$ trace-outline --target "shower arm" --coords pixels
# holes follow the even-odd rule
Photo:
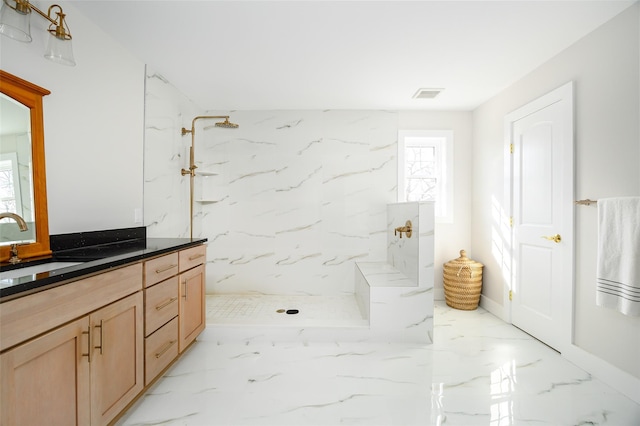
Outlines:
[[[188,133],[191,133],[191,142],[189,160],[189,169],[181,169],[182,176],[189,175],[190,179],[190,238],[193,239],[193,226],[194,194],[194,186],[195,170],[197,167],[195,164],[195,124],[198,119],[225,119],[226,123],[231,116],[196,116],[192,121],[191,131],[186,129],[183,126],[181,130],[182,137]]]
[[[191,142],[189,160],[189,165],[188,169],[181,169],[181,176],[189,175],[192,179],[195,175],[195,170],[197,167],[195,164],[195,124],[197,120],[202,119],[223,119],[228,120],[231,116],[196,116],[192,121],[191,131],[182,126],[181,135],[184,136],[189,133],[191,134]]]

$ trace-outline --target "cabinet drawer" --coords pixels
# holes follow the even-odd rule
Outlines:
[[[140,263],[116,269],[40,292],[2,303],[0,311],[0,351],[68,322],[142,289],[142,265]]]
[[[206,245],[200,245],[195,247],[180,251],[179,254],[179,258],[180,272],[182,272],[204,263],[206,260]]]
[[[178,273],[178,253],[172,253],[145,262],[144,264],[145,284],[145,288],[164,280]]]
[[[149,335],[178,314],[178,283],[179,278],[176,276],[154,286],[145,289],[145,336]]]
[[[149,384],[158,374],[178,356],[178,319],[177,317],[162,327],[153,334],[145,339],[145,386]]]

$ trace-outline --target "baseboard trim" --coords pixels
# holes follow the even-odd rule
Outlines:
[[[479,305],[486,310],[499,318],[504,321],[509,323],[508,315],[506,315],[506,310],[504,306],[499,304],[491,299],[490,299],[483,295],[481,295]]]
[[[616,390],[622,393],[640,405],[640,379],[612,365],[598,357],[573,344],[562,353],[566,359]]]

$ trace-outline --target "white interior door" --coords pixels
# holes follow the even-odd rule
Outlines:
[[[510,295],[512,324],[520,328],[559,351],[571,342],[572,330],[573,256],[573,136],[572,83],[569,84],[519,109],[507,117],[511,142],[513,245],[513,275]]]

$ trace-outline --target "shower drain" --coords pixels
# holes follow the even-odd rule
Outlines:
[[[290,315],[294,314],[298,314],[299,312],[299,310],[297,309],[289,309],[287,310],[283,309],[279,309],[275,312],[280,313],[285,313]]]

